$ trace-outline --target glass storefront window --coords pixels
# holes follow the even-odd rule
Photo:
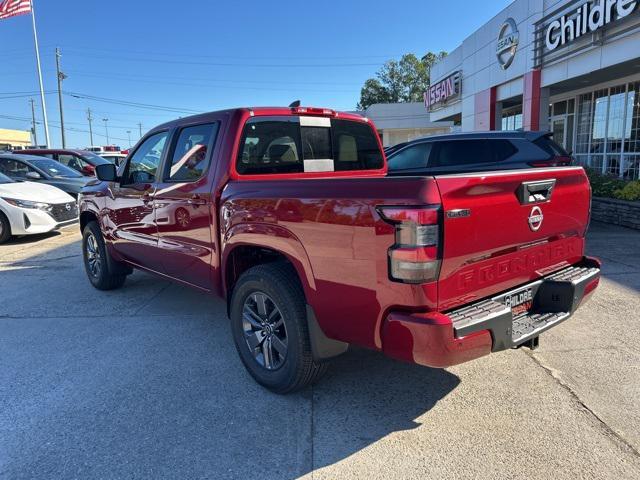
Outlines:
[[[578,111],[576,121],[576,131],[575,156],[579,163],[583,165],[589,165],[589,152],[590,138],[593,97],[592,93],[583,94],[578,97]]]
[[[579,95],[573,99],[554,103],[550,109],[550,124],[555,136],[564,136],[564,145],[567,150],[573,151],[578,163],[610,175],[638,179],[640,175],[640,81],[625,85],[620,85]],[[575,138],[573,136],[575,124]],[[573,137],[575,141],[572,146]],[[575,115],[570,114],[575,111]]]
[[[501,131],[509,131],[518,130],[522,129],[522,112],[518,110],[504,111],[501,121]]]
[[[603,161],[602,155],[605,153],[605,141],[607,122],[607,114],[609,102],[608,89],[603,89],[594,92],[594,112],[592,128],[592,135],[590,148],[591,160],[591,166],[597,168],[601,168]]]

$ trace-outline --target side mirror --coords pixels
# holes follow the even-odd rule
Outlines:
[[[96,177],[102,181],[113,182],[117,181],[117,177],[116,166],[110,163],[108,164],[104,164],[96,166],[95,169]]]
[[[32,171],[30,171],[26,173],[25,177],[29,180],[38,180],[42,179],[42,177],[38,172]]]

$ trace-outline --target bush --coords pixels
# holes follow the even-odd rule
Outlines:
[[[623,200],[634,201],[640,201],[640,181],[629,181],[623,188],[615,190],[613,194],[615,198]]]
[[[590,169],[586,169],[592,188],[593,196],[615,198],[615,192],[624,189],[629,182],[616,177],[606,176],[596,172],[595,170]]]

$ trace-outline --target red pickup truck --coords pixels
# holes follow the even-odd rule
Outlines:
[[[302,388],[322,375],[328,360],[346,351],[349,343],[381,351],[390,357],[433,367],[446,367],[512,347],[536,344],[539,334],[569,317],[599,283],[600,262],[584,255],[585,236],[590,214],[590,187],[582,167],[561,167],[408,177],[387,177],[384,153],[374,126],[365,117],[323,109],[298,107],[290,108],[240,108],[179,119],[153,129],[138,143],[121,166],[98,165],[98,179],[84,189],[80,201],[84,262],[89,281],[98,289],[120,288],[133,266],[226,298],[235,345],[246,368],[259,383],[280,394]]]

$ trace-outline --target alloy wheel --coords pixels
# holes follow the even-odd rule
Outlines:
[[[88,234],[86,242],[86,249],[87,265],[90,272],[93,277],[99,277],[102,265],[102,261],[96,238],[93,234]]]
[[[242,313],[242,325],[244,337],[247,345],[257,363],[268,370],[276,370],[282,366],[286,358],[288,346],[287,342],[288,338],[283,315],[273,300],[267,295],[261,292],[257,292],[248,296],[244,303]]]

